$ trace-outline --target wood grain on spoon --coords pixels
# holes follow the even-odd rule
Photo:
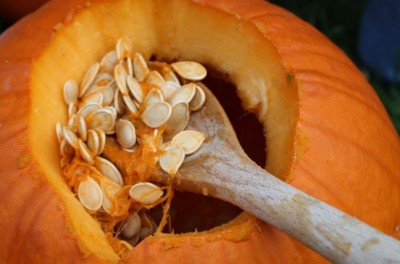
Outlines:
[[[224,111],[215,97],[209,90],[205,89],[207,99],[204,107],[199,111],[192,114],[188,129],[192,129],[206,133],[206,139],[200,150],[186,158],[184,163],[175,177],[175,188],[179,190],[205,194],[229,202],[253,214],[262,220],[276,227],[305,244],[323,256],[336,263],[400,263],[400,242],[351,216],[320,201],[278,179],[250,160],[241,148],[234,131]],[[151,174],[149,180],[157,182],[167,182],[169,175],[160,172]],[[122,170],[128,166],[123,164],[118,167]]]

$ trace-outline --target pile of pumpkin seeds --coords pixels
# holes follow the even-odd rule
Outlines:
[[[156,154],[153,163],[172,176],[176,174],[186,155],[190,155],[199,149],[205,138],[203,133],[185,129],[189,121],[190,113],[199,110],[205,102],[205,94],[200,81],[207,75],[206,69],[200,64],[192,61],[181,61],[170,64],[156,61],[148,61],[139,53],[135,53],[132,44],[128,38],[120,38],[116,44],[116,48],[105,55],[101,60],[90,66],[80,82],[69,80],[65,82],[63,93],[68,113],[68,122],[64,125],[57,122],[56,133],[60,144],[61,164],[65,178],[85,209],[94,216],[102,215],[102,218],[116,218],[119,231],[132,246],[142,239],[154,233],[156,229],[156,225],[149,215],[148,210],[166,200],[166,189],[172,189],[149,182],[139,180],[133,184],[127,183],[116,165],[103,156],[103,152],[109,139],[113,138],[118,142],[120,150],[134,155],[140,145],[148,148]],[[137,127],[139,123],[151,132],[141,136],[137,134]],[[124,193],[127,193],[128,206],[118,205]]]

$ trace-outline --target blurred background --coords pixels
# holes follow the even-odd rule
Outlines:
[[[291,11],[304,20],[309,22],[322,32],[346,52],[353,61],[363,72],[382,100],[399,134],[400,134],[400,0],[323,0],[271,0],[269,1]],[[32,1],[22,0],[0,0],[0,33],[13,23],[16,18],[36,8],[48,0],[36,0]],[[15,5],[21,8],[14,9]]]

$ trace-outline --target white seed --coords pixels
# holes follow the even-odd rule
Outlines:
[[[103,195],[99,185],[96,181],[89,177],[84,181],[83,181],[79,184],[78,191],[78,196],[81,203],[84,207],[91,211],[97,211],[102,205],[103,199]]]
[[[75,130],[76,116],[78,115],[74,114],[70,116],[69,117],[67,124],[74,132],[76,132]]]
[[[106,72],[105,72],[97,75],[94,81],[94,85],[91,86],[94,87],[97,85],[99,87],[103,86],[107,86],[109,84],[114,80],[113,75],[110,74]],[[89,93],[92,88],[90,88],[88,92]]]
[[[90,115],[96,111],[100,110],[102,107],[101,105],[97,104],[88,104],[78,110],[77,115],[80,115],[86,118],[86,117]]]
[[[88,140],[87,139],[87,130],[86,123],[84,117],[80,115],[79,117],[78,115],[78,133],[80,138],[84,141]]]
[[[110,51],[110,52],[103,56],[103,57],[100,62],[101,68],[102,70],[106,72],[111,73],[113,72],[114,68],[117,64],[118,60],[117,59],[117,55],[116,51]]]
[[[138,110],[134,103],[130,97],[129,95],[123,95],[122,97],[123,101],[129,112],[134,113],[136,113]]]
[[[114,95],[114,99],[113,103],[114,107],[119,115],[123,113],[125,109],[124,108],[122,96],[119,90],[120,89],[116,89]]]
[[[133,76],[133,63],[130,57],[127,57],[126,60],[126,62],[128,70],[128,76],[134,77]]]
[[[73,147],[70,145],[66,139],[63,139],[60,144],[60,153],[62,156],[66,156],[72,154],[74,151]]]
[[[95,130],[89,130],[87,134],[87,141],[86,143],[89,149],[93,154],[95,156],[99,154],[100,146],[100,140],[98,134]]]
[[[79,109],[80,108],[82,108],[87,105],[94,104],[102,105],[103,103],[103,98],[104,98],[102,93],[97,90],[89,94],[86,94],[82,99],[82,103],[81,101]]]
[[[114,98],[114,91],[111,86],[102,86],[98,88],[97,92],[98,92],[103,95],[102,106],[105,107],[110,105]]]
[[[169,100],[172,96],[180,87],[177,83],[169,81],[165,81],[160,87],[160,91],[161,90],[163,95],[165,99],[165,100]]]
[[[117,112],[115,108],[111,106],[108,106],[103,108],[104,109],[112,114],[115,120],[117,117]]]
[[[79,91],[79,97],[82,97],[87,91],[92,84],[99,70],[100,64],[98,63],[94,63],[96,64],[91,65],[85,74],[82,80]]]
[[[62,132],[63,130],[63,136],[71,146],[75,149],[77,149],[79,147],[78,142],[78,138],[74,132],[69,128],[67,127],[63,127]]]
[[[139,232],[139,235],[140,239],[143,239],[153,234],[156,228],[156,225],[154,221],[146,212],[142,211],[140,211],[139,214],[141,221],[141,228]]]
[[[125,37],[118,39],[117,43],[116,44],[116,48],[117,58],[120,60],[125,59],[123,58],[129,57],[132,53],[132,43],[129,38]]]
[[[165,80],[166,81],[175,83],[179,86],[180,86],[180,82],[178,78],[175,73],[171,70],[169,66],[167,66],[162,69],[163,77]]]
[[[123,95],[128,95],[128,90],[126,81],[128,76],[128,74],[126,71],[126,70],[123,65],[117,65],[114,69],[114,77],[118,88],[122,94]]]
[[[61,143],[61,141],[62,141],[64,137],[63,136],[63,129],[61,123],[57,122],[59,123],[56,123],[56,135],[59,143]]]
[[[147,75],[145,79],[146,79],[145,81],[146,83],[155,85],[159,87],[165,82],[165,81],[162,75],[157,71],[150,71]]]
[[[114,116],[113,113],[106,109],[100,109],[92,113],[86,118],[87,124],[87,126],[91,129],[95,129],[97,128],[102,130],[106,133],[110,132],[114,128],[115,122]]]
[[[168,103],[164,102],[158,102],[153,104],[152,104],[144,110],[144,111],[141,116],[142,121],[148,126],[152,128],[156,128],[161,126],[167,122],[171,115],[171,107]]]
[[[155,203],[163,194],[163,192],[161,188],[156,185],[149,182],[141,182],[132,186],[129,192],[131,198],[136,201],[140,203],[145,205],[149,205]]]
[[[192,80],[195,81],[201,80],[206,77],[207,72],[204,66],[203,66],[199,63],[191,61],[179,61],[181,62],[172,63],[171,65],[175,72],[182,77],[188,80]]]
[[[142,89],[140,84],[136,79],[136,78],[132,76],[128,76],[127,81],[127,83],[128,87],[134,98],[134,99],[140,103],[142,103],[142,99],[143,95]]]
[[[121,186],[123,185],[123,181],[122,176],[119,171],[115,166],[114,164],[107,160],[98,156],[95,159],[95,167],[106,177]]]
[[[206,96],[204,90],[200,87],[201,83],[197,84],[199,85],[196,85],[196,91],[194,96],[190,102],[189,105],[189,109],[192,111],[196,111],[200,109],[204,104],[206,99]]]
[[[94,156],[90,151],[89,149],[84,142],[80,139],[78,139],[78,143],[79,149],[78,147],[79,152],[84,160],[88,162],[89,164],[93,164],[94,162]]]
[[[98,155],[100,155],[104,150],[106,142],[106,136],[104,131],[100,129],[95,129],[96,133],[97,132],[99,140],[99,148]]]
[[[134,126],[130,121],[121,119],[117,121],[116,126],[116,131],[117,139],[121,146],[128,149],[133,147],[135,145],[136,141],[136,131]]]
[[[180,102],[173,106],[171,116],[166,124],[165,135],[165,139],[168,140],[181,131],[185,129],[189,121],[190,115],[188,107],[188,104],[184,102]]]
[[[173,137],[171,144],[181,147],[185,154],[185,155],[189,155],[197,151],[205,140],[205,136],[204,133],[192,130],[184,130],[186,131],[182,131]]]
[[[164,101],[164,98],[161,91],[157,88],[152,88],[147,94],[145,100],[145,102],[146,108],[155,103],[162,102]]]
[[[145,60],[141,54],[140,53],[136,53],[134,57],[133,63],[134,69],[134,74],[136,78],[139,82],[142,82],[145,78],[149,71],[148,67]]]
[[[161,154],[159,158],[160,167],[166,172],[171,175],[175,175],[178,170],[182,164],[184,160],[185,156],[185,154],[181,147],[174,145],[171,144],[164,149],[164,153]]]
[[[124,228],[122,231],[122,233],[125,237],[130,238],[137,234],[140,230],[141,226],[141,221],[139,216],[136,212],[128,215],[128,216],[124,221]]]
[[[71,105],[69,104],[74,103],[78,100],[78,85],[76,81],[74,80],[68,80],[64,85],[64,99],[67,105]]]
[[[77,112],[77,110],[76,103],[70,103],[68,106],[68,115],[71,116],[76,114]]]
[[[179,102],[185,102],[189,104],[189,103],[193,98],[195,94],[196,90],[196,84],[192,83],[187,83],[189,84],[184,85],[179,89],[174,92],[169,101],[172,106]]]

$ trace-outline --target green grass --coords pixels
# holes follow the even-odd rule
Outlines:
[[[358,32],[364,6],[366,1],[364,0],[354,0],[352,1],[346,0],[272,0],[270,2],[274,3],[294,13],[306,21],[313,25],[322,32],[342,49],[364,73],[368,80],[374,88],[384,104],[398,132],[400,133],[400,83],[394,84],[386,83],[379,79],[377,75],[366,68],[361,61],[357,53],[358,37]]]
[[[348,54],[348,55],[365,74],[365,75],[380,97],[386,108],[398,132],[400,133],[400,83],[392,84],[386,83],[380,80],[377,75],[367,69],[360,60],[357,53],[357,47],[358,31],[363,9],[365,4],[365,0],[308,0],[272,0],[270,1],[291,11],[303,19],[307,21],[316,27]],[[0,31],[1,33],[7,26],[0,20]]]

